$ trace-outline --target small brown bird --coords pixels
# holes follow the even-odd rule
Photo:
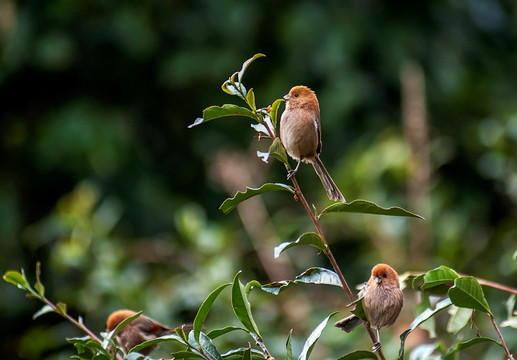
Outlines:
[[[298,161],[297,166],[289,172],[288,179],[295,175],[299,167],[301,161],[312,164],[324,187],[330,200],[345,202],[346,200],[334,182],[321,161],[319,155],[322,149],[319,103],[314,91],[305,86],[294,86],[284,98],[287,104],[285,110],[282,114],[280,124],[280,138],[288,154],[294,159]]]
[[[386,264],[376,264],[371,271],[371,276],[359,294],[359,298],[363,297],[363,306],[369,321],[369,326],[377,330],[377,341],[373,348],[373,352],[379,350],[381,346],[380,339],[380,329],[391,325],[395,322],[399,315],[403,304],[403,295],[400,286],[397,272],[393,268]],[[337,327],[340,328],[348,333],[355,329],[361,323],[361,319],[355,315],[351,315],[333,324]]]
[[[141,314],[140,316],[128,324],[116,335],[116,339],[119,345],[124,348],[126,352],[146,341],[155,339],[161,336],[174,333],[174,329],[161,324],[154,320]],[[118,310],[109,315],[107,322],[107,331],[109,332],[115,329],[116,326],[126,319],[136,314],[136,312],[129,310]],[[157,344],[145,348],[139,351],[142,355],[148,355],[159,346]],[[192,329],[191,325],[185,325],[185,329]]]

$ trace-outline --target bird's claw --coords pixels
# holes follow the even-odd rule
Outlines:
[[[376,342],[376,344],[375,342],[372,348],[372,351],[375,352],[379,351],[381,347],[381,343],[380,342]]]
[[[294,170],[290,170],[288,171],[287,180],[290,180],[296,173],[296,171]]]

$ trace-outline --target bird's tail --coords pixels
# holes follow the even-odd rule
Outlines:
[[[354,315],[351,315],[337,322],[333,325],[343,330],[348,333],[355,329],[362,322],[360,318]]]
[[[324,187],[327,193],[328,197],[332,200],[337,201],[346,202],[344,197],[338,188],[329,174],[318,156],[316,156],[312,162],[312,164]]]

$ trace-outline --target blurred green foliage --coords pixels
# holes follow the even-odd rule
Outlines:
[[[186,129],[206,106],[234,101],[219,89],[224,80],[253,54],[260,51],[268,55],[248,70],[246,84],[255,89],[258,107],[267,106],[297,84],[306,84],[317,92],[322,110],[323,160],[347,199],[365,198],[386,206],[407,206],[406,191],[410,154],[401,125],[400,71],[409,62],[420,64],[425,74],[432,172],[429,213],[424,214],[432,236],[423,262],[414,263],[410,251],[409,220],[360,215],[330,215],[323,220],[326,234],[350,284],[364,282],[373,263],[388,262],[399,271],[428,269],[443,264],[462,272],[516,287],[517,201],[517,48],[516,3],[485,0],[417,2],[329,1],[174,1],[126,2],[57,0],[53,2],[0,0],[0,144],[3,158],[0,167],[0,269],[26,269],[29,273],[39,259],[43,265],[43,280],[50,298],[68,303],[70,313],[81,314],[92,331],[103,331],[106,316],[113,310],[124,307],[135,309],[166,323],[191,322],[202,300],[217,286],[230,280],[243,268],[242,278],[271,281],[255,249],[236,212],[226,217],[217,208],[229,194],[210,170],[216,155],[224,149],[253,154],[246,160],[258,175],[251,182],[243,181],[237,188],[260,185],[262,176],[273,182],[285,180],[285,173],[276,161],[267,166],[254,156],[255,149],[265,150],[246,121],[232,119],[190,129]],[[55,315],[30,319],[39,306],[8,283],[0,283],[1,351],[4,358],[64,359],[74,352],[64,337],[83,336]],[[292,326],[294,349],[328,313],[345,307],[346,301],[339,289],[316,290],[309,286],[298,292],[295,288],[275,297],[259,293],[251,295],[255,317],[271,352],[283,353],[286,336]],[[312,229],[300,206],[285,192],[264,196],[271,226],[277,235],[272,247]],[[314,353],[315,358],[334,358],[361,344],[369,346],[361,332],[344,335],[336,329],[326,329]],[[297,178],[309,199],[321,208],[328,204],[323,189],[306,165]],[[326,266],[325,260],[312,249],[295,249],[294,274],[312,266]],[[407,328],[414,315],[409,308],[383,346],[388,357],[398,350],[397,335]],[[496,318],[505,317],[504,294],[491,289],[487,295]],[[223,300],[207,321],[224,325],[233,316]],[[286,322],[278,303],[295,304],[303,320]],[[491,347],[476,346],[473,357],[495,358]],[[515,336],[506,336],[511,350],[517,347]]]

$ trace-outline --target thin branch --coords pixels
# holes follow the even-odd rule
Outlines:
[[[501,345],[505,351],[507,355],[508,360],[514,360],[514,359],[507,346],[496,322],[491,314],[487,314],[491,321],[501,341]]]
[[[312,211],[308,203],[303,194],[299,185],[294,175],[291,179],[295,188],[295,194],[302,203],[310,217],[318,233],[325,245],[326,250],[326,254],[334,270],[338,276],[342,284],[342,286],[350,300],[352,302],[356,300],[355,296],[348,285],[344,276],[341,271],[329,246],[325,236],[318,220]],[[373,344],[377,343],[377,340],[371,329],[368,325],[367,321],[361,320]],[[378,355],[381,360],[386,360],[380,347],[377,352]],[[286,169],[288,166],[286,164]]]
[[[480,285],[489,287],[493,288],[513,294],[517,295],[517,289],[510,287],[506,285],[487,280],[481,278],[475,277],[477,281],[478,281]],[[461,274],[458,274],[462,277],[471,276],[459,273]]]

